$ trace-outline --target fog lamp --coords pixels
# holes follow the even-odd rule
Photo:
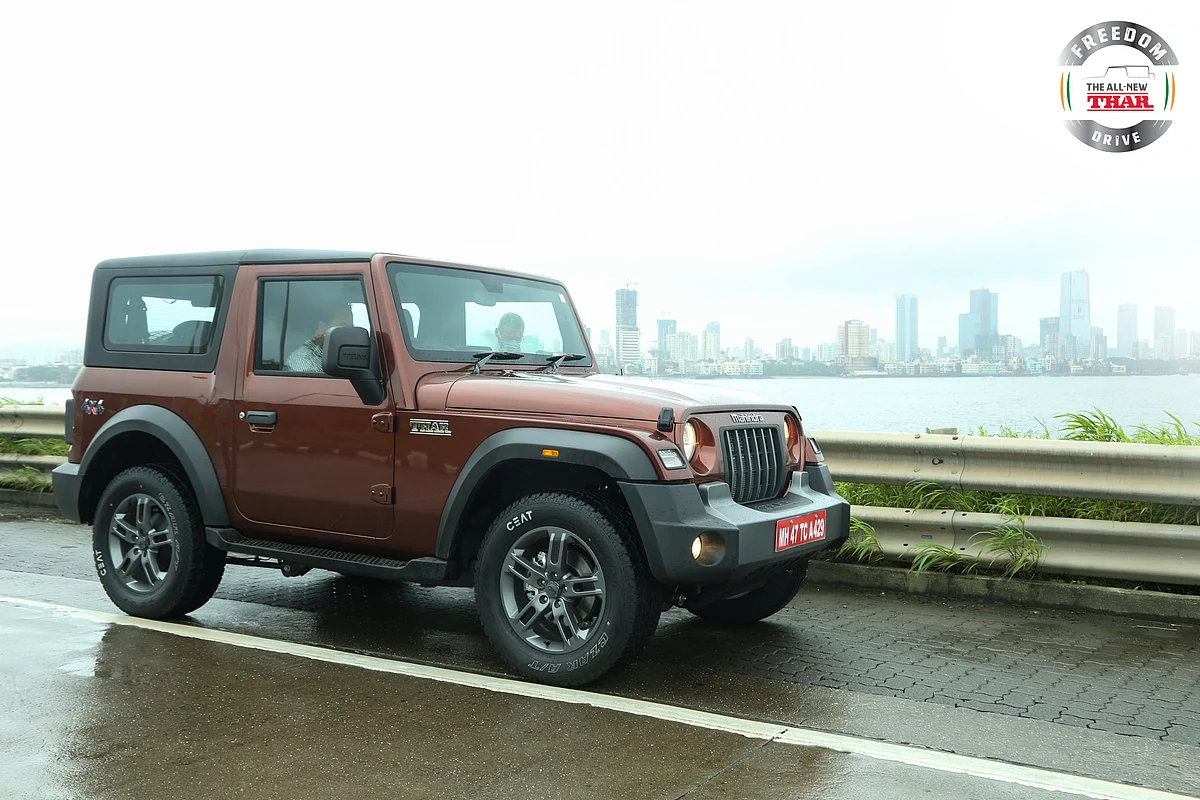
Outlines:
[[[691,545],[691,552],[693,559],[703,566],[711,566],[721,561],[725,554],[725,543],[721,536],[711,532],[705,532],[694,539]]]

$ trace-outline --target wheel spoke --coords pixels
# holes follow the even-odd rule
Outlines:
[[[594,596],[603,596],[604,592],[599,575],[567,578],[563,583],[563,598],[578,598]]]
[[[546,557],[546,569],[552,575],[562,575],[564,571],[565,554],[567,538],[566,531],[556,530],[550,533]]]
[[[136,518],[137,530],[144,533],[150,530],[151,502],[149,497],[142,496],[137,498],[136,513]]]
[[[132,572],[134,568],[140,561],[141,554],[136,548],[132,548],[126,552],[121,562],[117,566],[117,571],[128,577],[132,577]]]
[[[152,531],[148,534],[149,544],[148,550],[152,551],[156,551],[167,545],[171,544],[171,534],[169,528],[168,530]]]
[[[114,534],[126,542],[131,544],[135,542],[137,535],[136,528],[123,518],[114,517],[110,530]]]
[[[544,578],[544,572],[534,564],[525,559],[522,555],[514,552],[510,554],[510,562],[507,566],[508,571],[523,581],[529,582],[536,578]],[[516,568],[519,567],[526,571],[524,575]]]
[[[559,609],[559,613],[557,614],[559,630],[564,633],[564,642],[568,642],[572,639],[580,635],[579,627],[572,613],[569,605],[564,603]]]
[[[549,606],[545,603],[539,601],[537,597],[534,597],[512,618],[524,631],[528,631],[538,619],[542,617]],[[533,612],[526,621],[525,615],[532,610]]]
[[[158,568],[152,553],[147,551],[142,554],[141,561],[147,582],[152,586],[158,585],[159,581]]]

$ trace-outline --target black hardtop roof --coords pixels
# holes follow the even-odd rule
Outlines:
[[[96,268],[141,268],[153,266],[170,267],[215,266],[286,263],[325,263],[369,261],[376,253],[363,251],[297,249],[250,249],[169,254],[108,259],[99,263]]]
[[[370,261],[376,254],[383,254],[416,264],[473,270],[563,285],[560,280],[546,276],[504,269],[401,255],[385,251],[324,250],[312,249],[252,249],[168,254],[107,259],[97,264],[97,269],[133,269],[184,267],[206,267],[263,264],[342,263]]]

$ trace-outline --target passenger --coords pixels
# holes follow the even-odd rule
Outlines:
[[[495,331],[497,341],[496,352],[521,352],[524,328],[524,322],[520,315],[509,311],[502,316]]]
[[[329,328],[353,324],[353,315],[349,304],[338,304],[337,306],[322,313],[322,318],[317,321],[314,336],[302,344],[289,355],[285,363],[286,370],[292,372],[323,373],[323,347],[325,334]]]

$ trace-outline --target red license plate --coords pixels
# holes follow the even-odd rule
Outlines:
[[[822,510],[805,515],[778,520],[775,546],[776,553],[793,547],[825,539],[826,535],[826,510]]]

